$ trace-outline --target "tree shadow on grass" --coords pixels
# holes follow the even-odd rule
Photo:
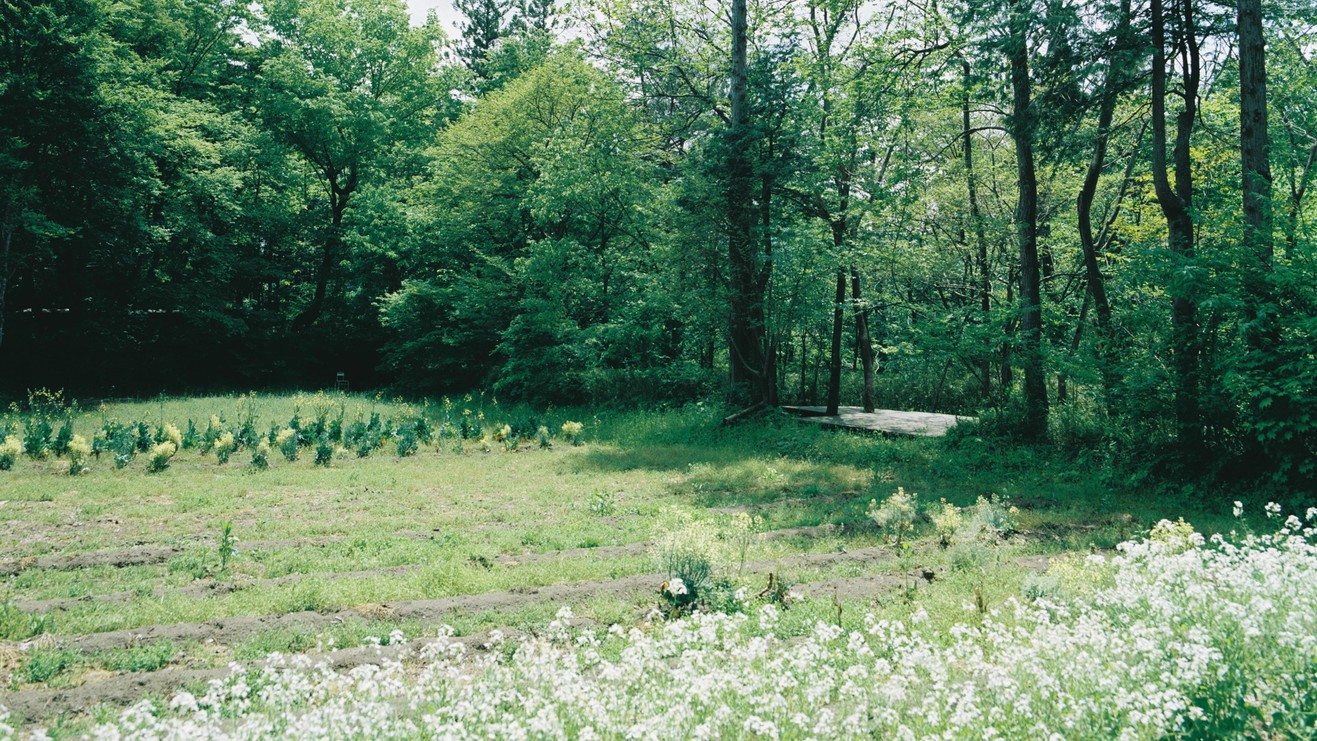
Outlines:
[[[855,495],[868,490],[873,478],[872,471],[847,464],[807,461],[759,452],[740,446],[648,445],[634,448],[596,447],[584,452],[577,463],[580,469],[612,472],[636,470],[647,470],[681,474],[672,478],[669,485],[673,493],[689,497],[692,504],[709,508],[765,505],[784,500],[806,500],[818,497],[835,497],[843,492]]]

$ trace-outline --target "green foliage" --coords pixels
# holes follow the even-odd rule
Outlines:
[[[225,431],[221,434],[215,442],[213,447],[213,451],[219,464],[222,465],[226,464],[238,447],[235,437],[233,433]]]
[[[163,442],[153,446],[148,454],[148,458],[147,473],[159,473],[169,468],[171,462],[177,451],[177,449],[172,442]]]
[[[329,466],[332,462],[335,450],[333,443],[326,437],[322,437],[315,447],[314,464],[321,466]]]
[[[232,522],[227,521],[221,524],[221,533],[218,547],[219,565],[219,569],[221,573],[227,573],[230,563],[237,555],[237,538],[233,533],[233,527]]]
[[[36,615],[20,610],[9,601],[0,602],[0,640],[13,641],[22,641],[43,633],[46,628],[46,617],[42,615]]]
[[[253,470],[262,471],[269,468],[269,457],[272,452],[271,446],[267,440],[263,439],[251,449],[252,451],[250,466]]]
[[[86,439],[79,435],[73,435],[65,448],[70,462],[68,472],[69,476],[77,476],[90,470],[90,459],[93,451],[92,446]]]
[[[23,443],[17,435],[9,435],[0,446],[0,471],[7,471],[12,470],[18,459],[23,454]]]
[[[918,516],[917,494],[907,494],[902,486],[889,496],[879,505],[876,500],[871,500],[867,514],[883,533],[899,547],[903,544],[906,537],[913,532]]]

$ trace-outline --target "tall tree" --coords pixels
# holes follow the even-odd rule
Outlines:
[[[750,152],[754,131],[750,120],[747,96],[747,0],[732,0],[731,15],[730,108],[726,137],[727,165],[727,197],[729,288],[729,386],[732,397],[754,403],[767,401],[770,396],[768,385],[775,382],[766,361],[766,324],[761,266],[755,237],[756,211],[753,201],[754,187],[754,170]]]
[[[1240,146],[1244,225],[1244,242],[1247,264],[1245,275],[1249,294],[1246,333],[1248,343],[1254,351],[1265,351],[1269,338],[1273,338],[1274,308],[1267,282],[1273,255],[1272,212],[1271,198],[1272,178],[1269,154],[1266,57],[1261,0],[1239,0],[1237,24],[1239,55],[1241,142]]]
[[[403,142],[430,134],[436,118],[446,111],[436,48],[444,35],[435,23],[413,29],[401,0],[275,0],[266,4],[270,55],[260,68],[262,112],[267,126],[291,146],[313,167],[320,181],[327,220],[314,274],[312,296],[294,321],[296,327],[310,327],[324,312],[331,276],[344,256],[345,216],[360,188],[372,177],[388,151]]]
[[[458,48],[461,58],[471,72],[480,78],[488,77],[487,60],[500,40],[509,33],[512,24],[510,16],[514,0],[454,0],[453,7],[463,17],[457,24],[461,38]]]
[[[1015,222],[1016,239],[1019,251],[1020,286],[1020,359],[1024,372],[1024,414],[1021,431],[1028,437],[1042,437],[1047,431],[1048,402],[1042,346],[1042,315],[1038,242],[1038,187],[1034,156],[1034,141],[1037,117],[1033,109],[1028,40],[1032,14],[1027,0],[1012,0],[1010,5],[1006,49],[1010,70],[1012,105],[1008,128],[1015,143],[1018,195]]]
[[[1152,171],[1156,196],[1167,225],[1169,248],[1176,262],[1170,289],[1172,300],[1172,349],[1174,356],[1174,387],[1177,439],[1184,451],[1192,456],[1201,453],[1203,438],[1200,398],[1200,342],[1196,304],[1187,281],[1181,277],[1191,265],[1195,255],[1193,204],[1194,189],[1191,141],[1196,119],[1201,71],[1201,61],[1195,17],[1195,2],[1188,0],[1177,4],[1178,49],[1180,53],[1182,107],[1177,117],[1174,162],[1175,185],[1172,189],[1167,159],[1166,107],[1167,89],[1167,37],[1163,0],[1151,0],[1151,39],[1153,55],[1151,81]]]

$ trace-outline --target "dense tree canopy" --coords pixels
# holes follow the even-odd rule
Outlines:
[[[929,5],[857,0],[588,0],[569,9],[546,1],[460,0],[462,37],[449,40],[434,21],[414,27],[401,0],[51,0],[5,0],[0,6],[0,376],[6,390],[53,384],[102,392],[221,385],[321,384],[335,372],[416,392],[486,387],[538,402],[678,401],[707,397],[980,413],[985,428],[1105,451],[1162,449],[1310,483],[1317,474],[1317,308],[1314,182],[1317,177],[1317,17],[1304,4],[1145,0],[967,0]]]

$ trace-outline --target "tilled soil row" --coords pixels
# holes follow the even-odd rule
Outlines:
[[[120,550],[108,551],[97,551],[59,556],[30,557],[0,562],[0,577],[17,575],[29,569],[72,570],[104,566],[121,567],[162,564],[174,556],[199,547],[215,548],[218,543],[199,540],[186,545],[166,546],[136,546]],[[325,546],[345,541],[351,536],[335,535],[316,538],[240,541],[239,546],[245,550],[281,550],[309,546]],[[392,534],[397,538],[416,540],[433,540],[435,532],[400,532]]]
[[[157,597],[167,594],[200,597],[225,594],[254,587],[288,585],[311,577],[344,578],[367,578],[372,576],[405,574],[419,570],[423,565],[415,564],[345,572],[320,572],[309,574],[290,574],[285,576],[239,582],[211,582],[194,586],[154,590],[153,595]],[[592,548],[578,548],[517,555],[506,554],[495,557],[490,563],[508,566],[580,558],[613,558],[643,555],[653,543],[643,542],[616,546],[600,546]],[[142,599],[143,595],[136,592],[118,592],[107,594],[65,598],[13,601],[13,607],[26,612],[39,613],[69,609],[80,605],[95,604],[122,604]],[[769,540],[797,537],[820,537],[837,531],[833,525],[824,525],[783,529],[762,533],[759,537]],[[255,541],[241,545],[245,548],[274,548],[281,543],[290,543],[295,541]],[[128,550],[120,553],[126,558],[138,556]],[[183,549],[171,549],[165,560]]]
[[[342,608],[318,612],[310,611],[272,615],[221,618],[203,623],[159,625],[73,636],[47,636],[54,644],[94,651],[129,647],[155,641],[232,643],[255,633],[295,627],[305,629],[357,619],[386,619],[438,623],[446,616],[456,613],[502,609],[536,603],[561,601],[567,603],[604,595],[625,596],[657,590],[663,578],[662,574],[650,573],[614,579],[582,581],[496,592],[420,600],[406,600],[375,605]],[[785,567],[823,567],[845,563],[863,564],[892,557],[893,551],[886,547],[872,547],[841,553],[808,554],[781,559],[748,563],[745,568],[755,573],[773,571]]]
[[[75,688],[55,690],[31,689],[8,694],[0,704],[30,722],[72,711],[82,711],[100,704],[125,706],[148,694],[166,695],[180,688],[230,676],[232,668],[216,669],[164,669],[153,672],[123,674],[95,681]],[[608,593],[621,594],[653,590],[660,575],[651,574],[599,582],[586,582],[536,589],[396,604],[389,606],[396,617],[431,620],[461,609],[494,609],[544,601],[566,600]],[[811,597],[869,598],[935,578],[934,571],[923,568],[904,573],[880,573],[801,584],[797,590]],[[417,639],[401,645],[352,647],[328,652],[306,654],[313,664],[323,664],[337,670],[411,658],[439,639]],[[746,566],[759,571],[786,565],[826,565],[843,561],[863,561],[891,555],[889,548],[870,548],[848,554],[818,554],[775,562],[757,562]],[[455,639],[471,650],[487,650],[493,630]],[[1045,556],[1028,556],[1015,559],[1020,566],[1041,571],[1048,569],[1049,559]],[[518,639],[520,631],[507,629],[500,631],[509,641]],[[269,664],[268,658],[244,664],[258,668]],[[591,622],[577,618],[577,627]]]

